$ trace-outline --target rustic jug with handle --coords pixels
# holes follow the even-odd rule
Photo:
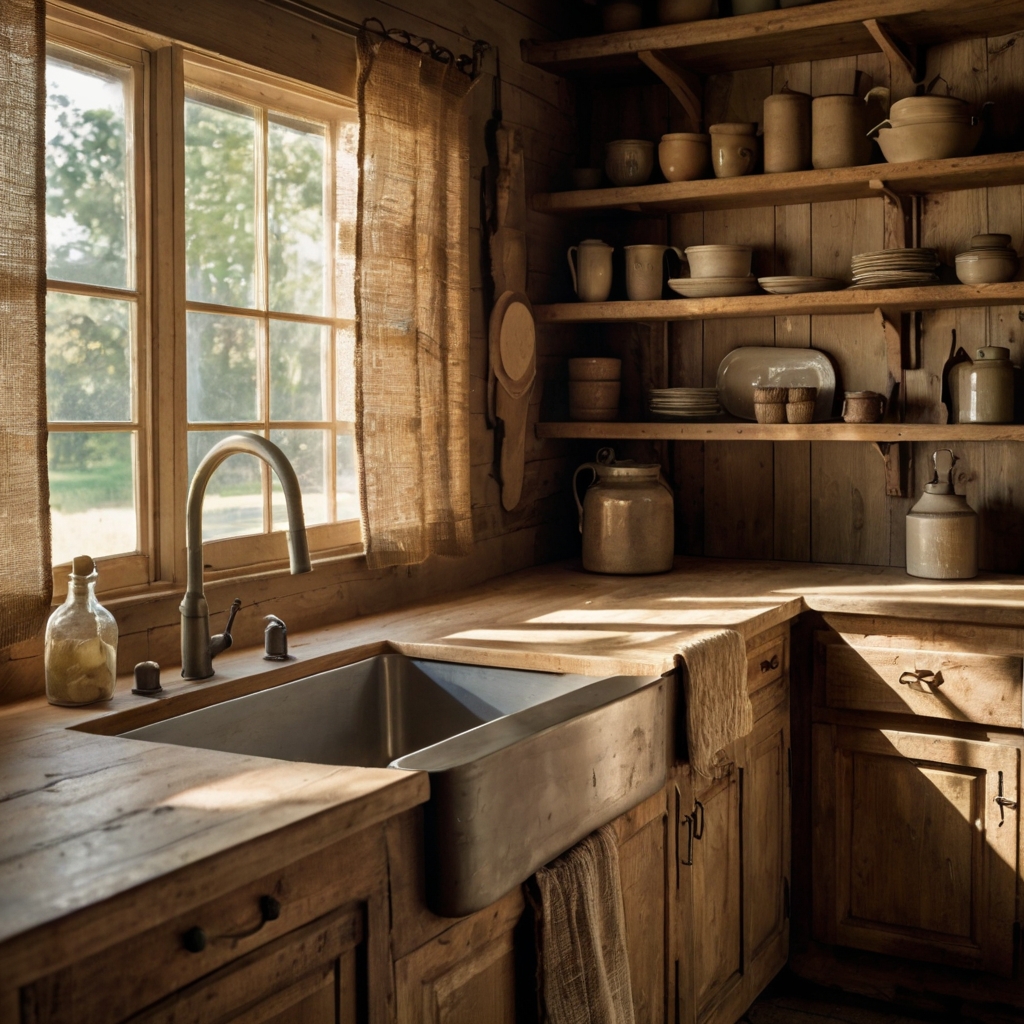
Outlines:
[[[582,555],[584,568],[590,572],[625,575],[638,575],[665,572],[672,568],[674,549],[674,520],[672,491],[662,478],[658,464],[642,464],[629,461],[616,462],[612,448],[602,448],[597,454],[597,462],[581,464],[573,476],[573,490],[579,514],[579,528],[583,536]],[[577,486],[577,478],[585,469],[593,473],[593,479],[581,504]]]
[[[612,259],[613,247],[598,239],[585,239],[577,246],[568,247],[567,257],[575,291],[581,301],[600,302],[607,300],[612,288]],[[573,260],[575,253],[577,264]]]

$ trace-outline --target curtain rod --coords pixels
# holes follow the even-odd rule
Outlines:
[[[456,56],[453,51],[438,44],[433,40],[401,29],[387,29],[378,18],[369,17],[360,22],[328,12],[305,0],[263,0],[269,4],[288,11],[307,20],[330,28],[355,34],[363,30],[382,36],[418,52],[426,54],[446,64],[452,64],[472,78],[476,78],[480,74],[483,55],[493,47],[485,40],[479,39],[474,41],[472,55],[463,54]]]

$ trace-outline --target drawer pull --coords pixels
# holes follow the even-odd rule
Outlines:
[[[267,923],[278,920],[281,913],[281,904],[274,896],[264,895],[259,898],[260,920],[258,924],[247,931],[214,937],[214,942],[217,938],[235,940],[247,938],[257,934]],[[186,931],[181,939],[186,950],[192,953],[202,952],[206,947],[209,941],[205,932],[200,926],[194,926]]]
[[[929,670],[903,671],[899,678],[899,683],[917,691],[924,693],[935,694],[937,690],[944,682],[941,671],[937,673]]]
[[[770,660],[766,659],[761,661],[760,666],[761,673],[766,673],[778,669],[780,662],[779,657],[776,653]]]

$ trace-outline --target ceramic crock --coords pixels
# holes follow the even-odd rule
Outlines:
[[[906,562],[908,575],[932,579],[967,579],[977,576],[978,517],[964,497],[955,493],[952,481],[952,471],[957,459],[951,450],[943,449],[932,454],[935,473],[933,481],[925,486],[925,493],[906,516]],[[938,457],[948,453],[950,465],[940,473]],[[938,479],[944,474],[945,480]]]
[[[962,364],[957,373],[959,422],[964,423],[1012,423],[1014,419],[1014,369],[1009,357],[1009,349],[997,345],[978,348],[974,362]]]
[[[630,461],[616,462],[612,448],[603,448],[597,454],[597,462],[581,464],[573,476],[573,490],[579,516],[579,528],[583,537],[582,556],[584,569],[592,572],[621,575],[642,575],[665,572],[672,568],[674,548],[674,521],[672,492],[660,475],[658,464],[641,464]],[[593,472],[593,479],[581,503],[576,481],[583,471]]]
[[[807,94],[790,90],[785,86],[781,92],[765,98],[763,107],[764,129],[763,149],[765,173],[788,172],[807,169],[811,167],[811,97]]]

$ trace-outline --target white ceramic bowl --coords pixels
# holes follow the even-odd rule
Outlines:
[[[751,272],[752,250],[750,246],[727,244],[708,244],[687,247],[684,252],[693,279],[718,278],[746,278]]]
[[[974,150],[980,136],[981,126],[940,121],[878,129],[877,140],[884,156],[889,163],[897,163],[967,156]]]
[[[622,187],[640,185],[647,182],[653,170],[655,153],[655,144],[647,140],[628,139],[609,142],[606,148],[605,172],[614,185]]]
[[[972,236],[971,243],[971,249],[1009,248],[1012,240],[1010,234],[996,233],[983,233]]]
[[[955,261],[957,277],[962,283],[972,285],[1006,282],[1012,279],[1016,275],[1018,267],[1018,257],[1011,251],[987,250],[978,250],[958,254]]]

